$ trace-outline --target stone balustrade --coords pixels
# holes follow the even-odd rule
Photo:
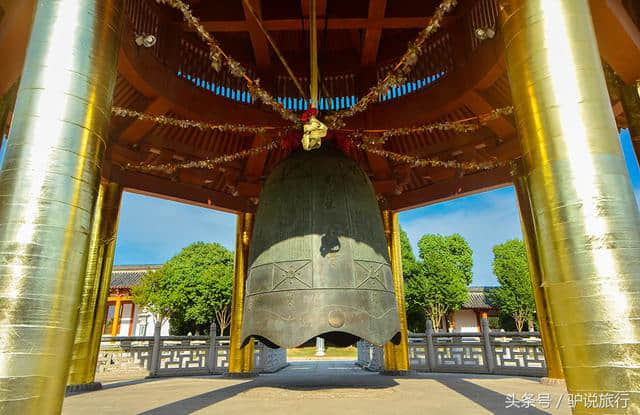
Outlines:
[[[96,370],[97,374],[106,373],[137,373],[154,377],[215,374],[221,374],[227,371],[229,352],[229,336],[212,336],[159,336],[158,347],[154,347],[156,337],[125,337],[103,338]],[[270,373],[279,370],[287,365],[286,349],[272,349],[259,342],[255,342],[254,353],[254,370],[259,373]]]
[[[453,372],[516,375],[523,376],[546,376],[547,372],[540,336],[537,332],[491,332],[487,324],[483,324],[483,333],[436,333],[429,329],[423,334],[409,334],[409,357],[411,370],[435,372]],[[382,370],[384,361],[383,348],[375,346],[361,339],[357,344],[358,356],[357,364],[366,369],[376,371]]]

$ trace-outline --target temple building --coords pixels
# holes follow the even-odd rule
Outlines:
[[[139,282],[144,274],[150,270],[158,269],[161,265],[128,265],[124,266],[114,266],[111,278],[109,294],[107,300],[107,313],[102,336],[153,336],[155,320],[152,314],[135,304],[132,297],[131,288]],[[162,324],[161,336],[168,335],[170,324],[168,320]]]
[[[460,310],[448,314],[444,320],[446,325],[443,330],[457,332],[481,332],[481,320],[483,317],[495,317],[499,315],[500,311],[495,307],[489,304],[486,294],[491,287],[469,287],[469,299],[461,306]]]

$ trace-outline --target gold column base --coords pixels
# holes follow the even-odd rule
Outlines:
[[[389,342],[384,345],[384,369],[382,373],[396,376],[408,373],[410,369],[409,364],[408,341],[408,328],[406,316],[406,311],[404,291],[404,282],[402,268],[402,261],[400,239],[400,233],[398,219],[398,213],[386,210],[382,212],[385,231],[387,238],[393,278],[397,309],[400,323],[400,341],[397,345],[393,343]]]
[[[78,384],[67,384],[65,391],[65,396],[73,395],[74,394],[87,392],[101,390],[102,388],[102,383],[98,382],[92,382],[94,381],[86,383]]]
[[[253,372],[254,352],[254,344],[252,338],[246,346],[242,346],[242,330],[244,307],[245,287],[247,276],[247,262],[253,227],[254,214],[250,213],[243,213],[238,215],[236,235],[235,270],[231,307],[230,343],[229,350],[229,361],[228,376],[233,377],[241,376],[245,377]]]

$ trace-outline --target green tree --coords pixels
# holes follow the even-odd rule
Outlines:
[[[231,313],[230,312],[230,305],[232,292],[233,276],[233,270],[231,266],[227,264],[215,264],[205,271],[194,287],[194,294],[191,299],[191,304],[185,311],[185,320],[200,325],[207,325],[215,318],[217,321],[221,336],[230,324]]]
[[[167,281],[161,268],[157,270],[150,270],[144,275],[139,283],[132,288],[132,294],[134,302],[138,305],[148,310],[153,316],[155,320],[161,323],[166,319],[172,316],[174,308],[172,300],[167,290]]]
[[[400,240],[401,250],[402,264],[403,276],[405,280],[409,280],[418,271],[419,265],[412,250],[408,236],[404,230],[400,227]]]
[[[157,304],[161,304],[171,317],[181,334],[191,331],[206,331],[215,317],[221,332],[229,325],[230,315],[229,308],[233,276],[233,253],[217,243],[208,243],[198,242],[188,246],[161,267],[152,278],[143,278],[139,287],[133,288],[138,294],[136,301],[152,310]]]
[[[406,294],[407,302],[411,308],[421,310],[432,322],[434,328],[438,328],[447,313],[458,310],[464,302],[468,300],[468,286],[472,278],[472,251],[464,238],[457,234],[449,236],[429,234],[423,236],[418,243],[421,261],[417,271],[407,283]]]
[[[494,255],[493,266],[493,271],[496,276],[500,286],[489,293],[489,301],[499,307],[502,313],[509,315],[514,319],[518,331],[522,331],[525,322],[532,325],[535,313],[535,304],[529,272],[527,255],[524,243],[520,240],[515,239],[493,246]]]

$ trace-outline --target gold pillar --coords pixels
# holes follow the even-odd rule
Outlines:
[[[548,308],[548,302],[545,291],[542,285],[542,280],[539,251],[536,244],[537,238],[530,202],[530,195],[528,190],[526,178],[517,172],[513,180],[520,213],[521,224],[523,236],[528,255],[529,268],[536,308],[539,330],[541,336],[547,368],[547,378],[552,379],[564,379],[564,375],[556,337],[553,328],[553,323]]]
[[[3,413],[30,414],[60,413],[67,378],[86,263],[92,211],[98,193],[99,173],[104,155],[113,89],[116,79],[121,0],[50,0],[38,2],[7,145],[7,151],[0,175],[0,249],[2,256],[0,267],[0,407]]]
[[[407,323],[404,290],[404,282],[402,268],[402,260],[400,238],[400,232],[398,220],[398,213],[385,210],[383,212],[383,221],[387,238],[395,291],[398,315],[399,316],[401,335],[400,343],[397,345],[389,342],[384,345],[384,370],[387,372],[405,372],[409,371],[408,339],[408,327]]]
[[[116,183],[103,181],[100,185],[97,202],[95,208],[89,247],[89,255],[85,276],[76,332],[68,381],[68,385],[80,385],[91,384],[95,378],[95,370],[106,310],[107,300],[114,254],[118,215],[122,193],[122,187]]]
[[[89,362],[87,365],[87,370],[91,371],[91,381],[93,381],[97,364],[99,349],[107,312],[107,299],[109,295],[111,277],[115,253],[119,214],[123,191],[122,185],[109,181],[106,185],[101,217],[102,217],[102,228],[101,233],[103,237],[102,259],[100,265],[96,270],[97,280],[98,284],[95,308],[95,313],[92,322],[89,347]]]
[[[637,300],[640,287],[640,218],[621,151],[614,118],[608,95],[587,0],[501,0],[500,9],[509,77],[523,152],[524,173],[528,184],[540,258],[542,285],[547,293],[548,305],[558,343],[568,391],[575,395],[625,393],[630,406],[619,413],[637,413],[640,409],[640,305]],[[590,413],[614,412],[610,409],[589,409]],[[584,413],[588,410],[580,403],[575,413]]]
[[[247,263],[252,234],[254,218],[254,213],[242,213],[238,215],[236,237],[235,270],[232,295],[231,314],[229,360],[229,374],[245,374],[253,372],[253,361],[254,347],[252,339],[244,348],[241,344],[244,306],[245,288],[247,276]]]
[[[114,317],[111,329],[111,336],[113,337],[117,336],[119,331],[121,302],[121,298],[117,297],[115,302],[114,309]]]

